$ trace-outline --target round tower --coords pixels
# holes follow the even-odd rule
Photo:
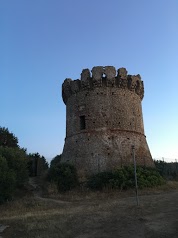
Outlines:
[[[137,164],[149,167],[155,166],[151,156],[144,132],[143,120],[141,102],[144,95],[144,86],[142,81],[140,75],[128,75],[125,68],[121,68],[117,70],[111,66],[102,67],[98,66],[92,68],[92,76],[89,69],[84,69],[81,74],[81,79],[73,80],[68,78],[64,80],[62,87],[62,94],[63,100],[66,105],[66,135],[62,158],[62,162],[70,162],[75,165],[80,175],[88,175],[99,172],[109,170],[126,165],[133,164],[132,155],[132,145],[135,145],[135,156]]]

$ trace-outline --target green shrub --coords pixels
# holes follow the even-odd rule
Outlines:
[[[134,186],[134,171],[133,167],[123,167],[125,168],[120,168],[113,171],[113,173],[114,177],[112,181],[109,181],[110,187],[115,188],[121,189],[125,189],[130,188]]]
[[[156,169],[152,168],[145,168],[147,169],[140,167],[137,168],[137,172],[138,184],[139,188],[151,187],[160,186],[158,185],[162,185],[166,182],[165,181]]]
[[[56,184],[57,184],[58,190],[64,192],[69,190],[77,186],[78,184],[78,179],[77,172],[74,166],[70,164],[66,163],[60,163],[55,166],[51,166],[48,173],[48,180]]]
[[[54,166],[50,167],[48,171],[47,178],[48,181],[53,183],[57,183],[59,176],[58,177],[58,172],[59,170],[57,166]]]
[[[91,189],[100,190],[107,187],[109,188],[118,189],[126,189],[133,188],[135,185],[134,167],[133,166],[129,166],[127,167],[119,168],[111,172],[102,172],[92,176],[88,179],[87,186]],[[165,182],[163,178],[160,175],[155,169],[147,168],[143,168],[139,166],[137,168],[137,177],[138,187],[141,188],[158,186],[164,184]]]
[[[113,173],[111,172],[103,172],[99,173],[90,177],[87,182],[87,187],[88,187],[95,190],[100,190],[107,186],[108,186],[108,182],[113,179]]]

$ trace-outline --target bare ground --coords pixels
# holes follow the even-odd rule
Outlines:
[[[9,226],[1,235],[5,238],[91,238],[150,238],[178,238],[178,185],[177,189],[173,189],[168,191],[155,191],[150,190],[145,196],[143,191],[140,198],[140,206],[136,206],[136,201],[133,192],[122,193],[116,192],[107,193],[89,194],[84,196],[80,195],[71,197],[71,195],[61,196],[59,200],[52,198],[42,198],[38,196],[34,197],[30,196],[14,202],[4,205],[0,207],[0,223]]]

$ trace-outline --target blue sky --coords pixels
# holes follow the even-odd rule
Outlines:
[[[145,132],[153,158],[164,158],[168,161],[178,159],[178,39],[178,0],[172,0],[91,0],[15,0],[0,0],[0,80],[1,84],[0,103],[0,126],[8,127],[18,138],[20,146],[27,148],[28,153],[38,152],[49,160],[62,152],[65,135],[65,108],[61,96],[61,86],[64,79],[68,77],[78,79],[83,68],[90,68],[99,65],[112,65],[117,68],[126,67],[129,74],[140,74],[145,85],[145,96],[142,102]]]

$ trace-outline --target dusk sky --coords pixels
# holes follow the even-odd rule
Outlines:
[[[0,0],[0,80],[1,84],[0,103],[0,126],[6,127],[18,137],[20,146],[26,148],[29,153],[39,152],[49,161],[58,154],[62,153],[65,136],[65,107],[61,95],[61,87],[65,78],[79,79],[83,68],[92,69],[93,66],[104,66],[111,65],[117,68],[125,67],[129,74],[140,74],[145,86],[145,94],[142,104],[145,133],[152,157],[156,159],[164,157],[166,161],[178,159],[178,0],[172,0],[70,0]]]

